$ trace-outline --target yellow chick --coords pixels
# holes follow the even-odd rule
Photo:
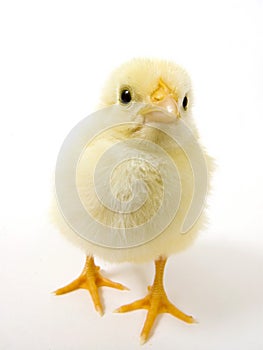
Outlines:
[[[168,313],[188,323],[195,323],[194,318],[182,312],[170,302],[166,294],[163,282],[164,270],[167,259],[170,255],[182,250],[192,244],[198,233],[205,225],[204,206],[213,162],[200,145],[197,130],[191,115],[191,110],[193,97],[190,79],[186,71],[176,64],[170,61],[146,59],[135,59],[124,64],[112,73],[103,91],[101,99],[101,107],[117,106],[125,115],[131,116],[131,122],[119,124],[96,135],[83,152],[78,163],[76,173],[76,186],[83,205],[96,221],[102,223],[107,230],[104,237],[100,232],[95,232],[99,240],[93,241],[77,234],[66,222],[55,204],[53,210],[53,220],[62,233],[67,235],[72,242],[82,248],[87,256],[85,266],[80,276],[70,284],[57,290],[54,294],[59,295],[81,288],[87,289],[90,293],[97,311],[103,313],[98,289],[103,286],[126,289],[123,285],[103,277],[94,261],[95,256],[114,263],[129,262],[140,263],[150,261],[155,261],[155,278],[145,297],[130,304],[120,307],[116,311],[121,313],[139,309],[147,309],[147,315],[141,334],[141,344],[147,340],[157,315],[161,313]],[[114,197],[118,203],[117,208],[110,208],[101,201],[98,194],[105,187]],[[106,164],[102,172],[96,177],[97,166],[106,153]],[[113,163],[117,164],[110,173],[110,187],[103,175]],[[117,146],[116,152],[107,152]],[[128,207],[132,201],[134,208]],[[121,155],[125,161],[118,160]],[[134,112],[135,105],[139,109]],[[158,217],[157,222],[152,219]]]

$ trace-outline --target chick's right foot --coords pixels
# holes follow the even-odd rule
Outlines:
[[[99,273],[100,268],[94,264],[94,257],[88,256],[83,270],[79,277],[77,278],[69,284],[63,287],[58,289],[54,292],[56,295],[60,295],[64,294],[80,289],[84,289],[88,290],[92,298],[95,308],[101,316],[103,313],[103,309],[98,289],[103,286],[114,288],[121,290],[127,289],[126,287],[119,283],[114,282],[102,276],[100,272]]]

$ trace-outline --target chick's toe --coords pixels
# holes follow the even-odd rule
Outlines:
[[[129,289],[121,284],[110,280],[102,276],[100,272],[99,273],[100,268],[95,265],[93,256],[88,256],[86,259],[85,265],[83,270],[79,277],[67,285],[63,287],[58,289],[54,292],[56,295],[60,295],[64,294],[80,289],[84,289],[88,290],[92,298],[95,308],[101,316],[103,313],[103,308],[100,297],[98,289],[103,286],[114,288],[121,290]]]
[[[146,342],[148,339],[155,320],[158,315],[162,313],[168,313],[187,323],[195,323],[196,321],[193,317],[186,314],[177,308],[171,303],[167,297],[163,284],[163,276],[166,259],[161,258],[155,261],[155,265],[156,269],[155,278],[152,286],[148,287],[149,292],[144,298],[137,300],[133,303],[122,306],[114,311],[121,313],[132,311],[140,309],[146,309],[148,310],[145,322],[140,336],[142,344]]]

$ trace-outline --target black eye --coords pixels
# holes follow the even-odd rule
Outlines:
[[[126,104],[128,104],[131,100],[132,99],[130,91],[127,89],[123,89],[120,94],[120,99],[121,103]]]
[[[184,110],[186,110],[188,105],[188,100],[187,96],[185,96],[182,102],[182,107],[183,105]]]

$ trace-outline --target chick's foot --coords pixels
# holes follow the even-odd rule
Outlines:
[[[92,256],[88,256],[83,270],[79,277],[66,286],[59,289],[54,292],[56,295],[60,295],[71,292],[78,289],[84,289],[88,290],[92,298],[95,308],[101,316],[103,313],[103,309],[101,301],[99,294],[98,289],[103,286],[114,288],[121,290],[125,290],[129,288],[127,288],[121,284],[112,281],[102,276],[99,271],[100,267],[96,266],[94,262],[94,258]]]
[[[122,313],[140,309],[146,309],[148,310],[145,322],[140,336],[141,340],[141,344],[145,343],[149,337],[150,332],[157,316],[162,313],[168,313],[176,317],[185,322],[190,323],[196,323],[195,319],[191,316],[187,315],[174,306],[169,300],[164,289],[163,282],[163,276],[166,259],[162,258],[155,261],[155,265],[156,271],[154,280],[153,285],[148,287],[148,293],[145,297],[134,302],[123,306],[114,311],[117,312]]]

